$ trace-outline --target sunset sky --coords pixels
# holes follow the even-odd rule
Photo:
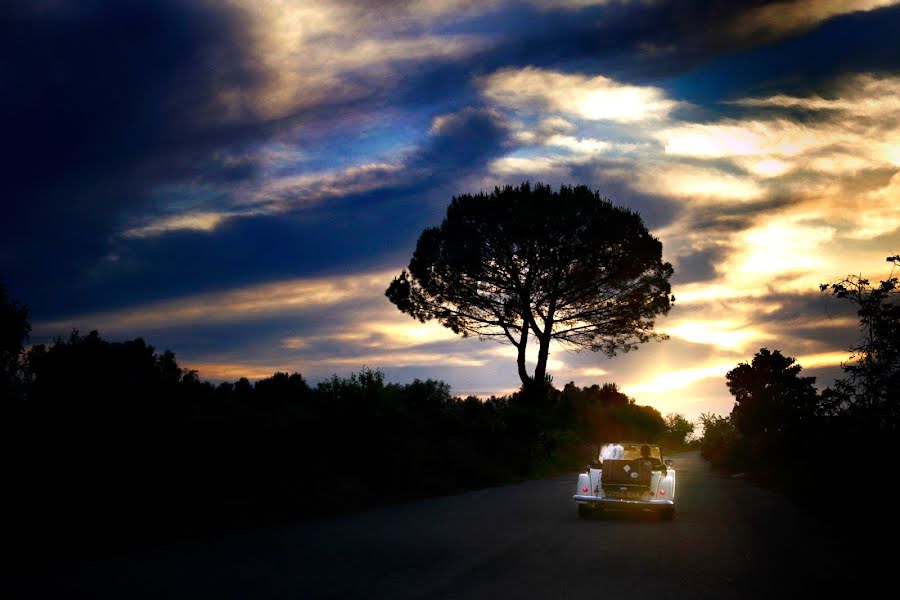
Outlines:
[[[230,1],[14,0],[0,8],[0,108],[4,117],[0,279],[31,311],[32,343],[44,343],[77,327],[116,341],[141,336],[211,381],[264,378],[276,371],[299,371],[312,382],[369,366],[396,383],[431,377],[447,381],[456,395],[506,393],[518,387],[514,347],[458,337],[436,324],[420,324],[391,305],[383,291],[407,263],[422,228],[439,224],[452,196],[524,181],[587,185],[618,204],[638,209],[674,267],[675,308],[656,325],[671,338],[619,357],[552,349],[548,368],[557,385],[615,382],[640,403],[695,418],[701,411],[728,413],[732,405],[723,374],[764,346],[795,357],[822,387],[833,382],[858,331],[852,308],[820,292],[817,285],[859,272],[877,281],[891,273],[885,258],[900,251],[900,0],[759,1],[613,0]]]

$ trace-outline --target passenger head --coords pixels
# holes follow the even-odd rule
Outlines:
[[[640,451],[642,459],[643,458],[649,458],[651,450],[649,446],[645,444],[641,446]]]

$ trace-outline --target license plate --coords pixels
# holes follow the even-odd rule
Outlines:
[[[640,499],[642,495],[642,490],[632,490],[606,489],[604,491],[606,496],[610,498],[623,499]]]

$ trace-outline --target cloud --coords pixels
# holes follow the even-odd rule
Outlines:
[[[61,314],[152,299],[326,272],[329,268],[347,271],[377,268],[378,264],[404,264],[421,229],[435,221],[465,174],[499,154],[511,134],[502,117],[490,111],[473,108],[443,115],[444,126],[427,135],[420,145],[388,162],[374,162],[342,169],[295,175],[268,175],[254,185],[230,184],[222,188],[209,184],[170,196],[174,204],[160,204],[159,214],[128,221],[117,236],[98,239],[89,280],[80,273],[61,269],[57,279],[33,283],[28,297],[37,314]],[[33,293],[49,286],[66,285],[70,293],[64,298],[51,293]]]
[[[789,220],[782,217],[769,220],[757,226],[740,233],[734,243],[734,251],[729,259],[723,266],[723,271],[740,273],[742,277],[754,279],[760,275],[768,282],[773,277],[783,273],[818,271],[828,262],[822,251],[825,245],[834,239],[835,231],[833,227],[806,223],[797,218]]]
[[[301,1],[261,0],[235,3],[244,14],[253,43],[251,47],[253,59],[270,75],[264,92],[253,99],[255,109],[270,118],[288,116],[301,107],[311,107],[359,99],[373,92],[373,87],[382,90],[401,77],[400,68],[411,63],[459,58],[483,50],[488,39],[480,35],[439,33],[434,31],[436,22],[465,7],[463,2],[396,2],[389,5],[327,1],[313,3]],[[485,3],[481,10],[490,10],[490,5]]]
[[[490,109],[470,107],[454,113],[436,116],[431,127],[431,136],[421,152],[417,153],[409,163],[410,169],[426,169],[430,176],[451,177],[462,168],[482,167],[491,159],[501,153],[503,148],[511,136],[511,131],[508,121],[498,112]]]
[[[771,336],[757,330],[745,321],[731,320],[669,320],[662,329],[668,335],[682,339],[689,342],[711,345],[715,347],[731,350],[741,350],[773,336]]]
[[[766,194],[764,187],[754,178],[730,172],[720,168],[690,164],[662,163],[655,165],[648,165],[635,183],[636,189],[649,193],[672,196],[691,202],[709,203],[716,202],[748,202],[763,199]]]
[[[605,120],[627,123],[661,119],[677,107],[678,103],[667,98],[662,90],[655,87],[624,84],[603,76],[589,76],[563,73],[529,67],[522,69],[506,69],[498,71],[482,79],[480,83],[482,94],[497,105],[519,111],[539,112],[550,111],[589,120]]]
[[[898,4],[898,0],[818,0],[811,2],[804,0],[785,0],[751,8],[736,18],[732,25],[732,31],[742,37],[758,35],[780,36],[809,28],[821,22],[836,16],[858,12],[865,12]]]
[[[821,143],[813,133],[794,123],[784,119],[768,122],[751,121],[747,122],[727,122],[713,125],[701,124],[690,124],[660,131],[657,135],[663,144],[665,152],[674,155],[703,158],[742,157],[755,157],[768,155],[795,156],[803,153]]]
[[[896,149],[900,140],[900,103],[890,91],[897,88],[900,82],[896,77],[875,77],[870,74],[859,74],[840,84],[832,91],[837,96],[826,100],[819,96],[801,97],[778,95],[761,98],[746,98],[733,101],[735,105],[755,107],[800,108],[813,113],[813,117],[801,121],[785,117],[738,119],[726,119],[718,122],[682,124],[660,130],[655,135],[669,155],[705,159],[729,159],[752,174],[764,178],[781,176],[796,170],[841,176],[870,169],[900,167],[900,155]]]
[[[467,108],[458,112],[439,115],[434,118],[428,135],[422,144],[404,155],[396,156],[392,162],[369,162],[344,168],[284,175],[273,174],[249,187],[229,201],[231,208],[212,212],[201,208],[148,219],[142,224],[130,227],[121,234],[125,237],[146,237],[184,230],[211,232],[230,219],[298,213],[327,201],[338,201],[404,189],[408,190],[429,185],[434,186],[455,176],[459,171],[479,164],[497,153],[510,136],[509,126],[500,114],[487,109]],[[212,195],[214,204],[221,205],[220,196]],[[277,156],[268,160],[278,160]]]
[[[311,349],[319,342],[333,340],[345,341],[364,348],[380,348],[386,350],[396,350],[457,339],[457,334],[435,322],[420,323],[398,312],[381,311],[377,313],[358,317],[355,322],[345,324],[343,328],[333,329],[322,335],[308,335],[284,338],[281,343],[283,347],[292,350]]]
[[[856,227],[844,235],[849,238],[864,240],[874,238],[895,232],[900,228],[900,176],[900,172],[893,175],[887,185],[867,192],[860,203],[860,210],[856,214]]]
[[[831,91],[832,97],[827,98],[817,95],[802,97],[781,94],[760,98],[745,98],[732,101],[733,104],[754,107],[800,108],[818,111],[838,111],[857,117],[879,118],[887,114],[896,115],[900,107],[900,101],[893,92],[897,88],[897,76],[878,76],[868,73],[861,73],[852,76],[841,82]]]
[[[680,392],[704,380],[717,380],[723,383],[726,373],[738,365],[733,362],[716,362],[699,367],[680,369],[664,372],[645,382],[633,384],[625,384],[620,387],[623,393],[652,400],[654,396],[668,395]],[[842,352],[831,352],[818,354],[797,356],[797,362],[805,368],[836,366],[847,360],[847,354]]]
[[[838,273],[858,271],[865,265],[873,268],[891,246],[873,254],[842,242],[891,235],[900,225],[895,201],[898,173],[893,151],[900,127],[900,107],[887,90],[898,86],[897,78],[864,73],[836,79],[827,95],[789,96],[783,94],[737,100],[735,105],[783,111],[703,123],[679,122],[675,119],[653,134],[665,151],[664,159],[640,155],[634,159],[641,165],[632,185],[646,192],[674,196],[694,204],[680,222],[660,234],[677,257],[715,251],[717,279],[707,276],[705,283],[680,287],[678,298],[684,302],[703,301],[721,297],[763,293],[776,283],[794,290],[809,289]],[[782,112],[800,108],[806,111],[802,118]],[[737,203],[744,203],[754,212],[736,212]],[[732,228],[713,227],[716,223],[736,226]]]
[[[213,230],[228,218],[237,214],[226,212],[202,212],[184,213],[153,220],[143,225],[126,229],[121,236],[128,238],[139,238],[152,236],[174,231],[185,230],[204,231],[208,232]]]
[[[42,285],[48,279],[32,273],[56,273],[54,280],[84,279],[91,264],[109,253],[108,238],[124,215],[141,211],[152,202],[150,189],[174,173],[195,173],[194,164],[212,170],[219,166],[234,176],[233,168],[212,156],[221,145],[242,145],[259,131],[247,116],[228,107],[223,98],[231,90],[254,90],[265,83],[266,75],[245,58],[246,32],[238,12],[203,2],[120,2],[89,0],[77,3],[16,3],[4,13],[2,36],[6,50],[0,54],[0,112],[6,117],[4,166],[4,217],[0,222],[0,268],[12,286],[20,286],[37,302],[53,294]],[[245,168],[241,176],[251,178],[254,170]]]
[[[716,268],[728,251],[721,247],[699,248],[691,245],[680,256],[674,252],[670,255],[670,260],[675,266],[675,272],[671,281],[678,284],[702,281],[707,281],[716,277]]]
[[[64,320],[34,323],[35,336],[51,336],[72,328],[97,329],[112,335],[127,335],[149,329],[195,324],[199,321],[228,322],[272,317],[325,306],[332,306],[355,300],[377,297],[393,275],[393,271],[337,277],[305,278],[257,285],[220,292],[194,295],[156,303],[135,306],[101,313],[70,316]]]

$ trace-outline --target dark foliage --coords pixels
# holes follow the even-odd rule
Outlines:
[[[663,447],[671,451],[684,450],[692,447],[693,440],[687,440],[695,432],[695,424],[687,419],[681,413],[669,413],[665,417],[666,430],[663,439]]]
[[[300,374],[279,373],[254,383],[244,379],[216,386],[200,380],[196,372],[179,367],[172,351],[158,352],[140,338],[122,343],[103,340],[96,331],[83,336],[76,331],[48,346],[37,344],[13,363],[22,395],[18,402],[4,402],[0,431],[0,452],[7,509],[2,515],[6,548],[15,558],[7,566],[40,559],[83,556],[120,547],[354,509],[375,504],[482,487],[548,472],[547,467],[571,469],[586,462],[594,444],[609,439],[658,440],[667,428],[659,413],[621,394],[613,384],[580,389],[569,383],[562,392],[549,387],[539,399],[532,391],[487,399],[453,397],[447,383],[431,380],[400,384],[386,383],[381,371],[365,369],[347,378],[335,376],[312,388]],[[21,308],[10,322],[21,323]]]
[[[28,319],[28,307],[21,305],[9,297],[5,286],[0,283],[0,399],[4,403],[13,401],[21,394],[20,377],[20,368],[21,356],[24,345],[29,339],[31,328]]]
[[[761,469],[766,469],[771,465],[777,465],[781,457],[795,455],[801,448],[806,435],[816,424],[817,407],[819,400],[813,377],[805,377],[798,375],[802,369],[793,358],[784,356],[777,350],[771,352],[763,347],[754,357],[750,364],[742,363],[726,374],[728,389],[736,399],[731,415],[731,421],[744,443],[748,460]]]
[[[801,493],[815,483],[819,470],[809,465],[827,466],[832,473],[857,473],[861,461],[894,454],[900,418],[900,284],[893,274],[876,286],[859,276],[850,276],[836,283],[822,285],[820,289],[855,304],[860,321],[860,337],[843,369],[847,375],[819,394],[813,385],[815,378],[799,376],[801,367],[794,359],[764,348],[757,353],[750,364],[741,363],[726,376],[729,389],[736,399],[730,417],[701,415],[704,432],[701,453],[715,466],[747,471],[763,481],[786,490]],[[886,259],[895,265],[900,264],[900,255]]]
[[[828,411],[834,415],[851,415],[863,428],[885,436],[896,435],[900,421],[900,281],[895,273],[877,285],[870,284],[869,280],[856,276],[850,276],[836,283],[820,285],[822,291],[829,291],[837,298],[851,301],[856,307],[860,322],[860,336],[855,346],[850,349],[852,356],[843,367],[847,377],[838,381],[826,396]],[[886,258],[895,268],[900,267],[900,254]]]
[[[572,426],[582,439],[596,444],[606,441],[621,440],[657,442],[667,434],[666,422],[656,409],[636,404],[634,400],[619,391],[615,384],[594,385],[590,387],[580,388],[569,382],[564,388],[561,399],[564,407],[572,416],[573,421]]]
[[[746,462],[743,457],[743,442],[742,438],[735,428],[731,418],[708,413],[702,413],[699,418],[703,431],[703,435],[700,446],[701,456],[710,462],[713,467],[737,469],[742,467]]]
[[[385,294],[402,311],[423,322],[433,318],[456,333],[494,339],[518,348],[517,368],[523,387],[544,386],[550,341],[612,355],[637,348],[640,343],[665,337],[653,331],[655,316],[668,313],[672,301],[668,279],[674,273],[671,265],[662,261],[662,244],[648,232],[637,212],[616,206],[584,186],[562,186],[558,192],[546,185],[525,183],[517,187],[496,188],[489,194],[454,196],[441,225],[423,231],[408,267],[391,284]],[[533,376],[526,371],[525,358],[530,335],[535,337],[540,348]]]

